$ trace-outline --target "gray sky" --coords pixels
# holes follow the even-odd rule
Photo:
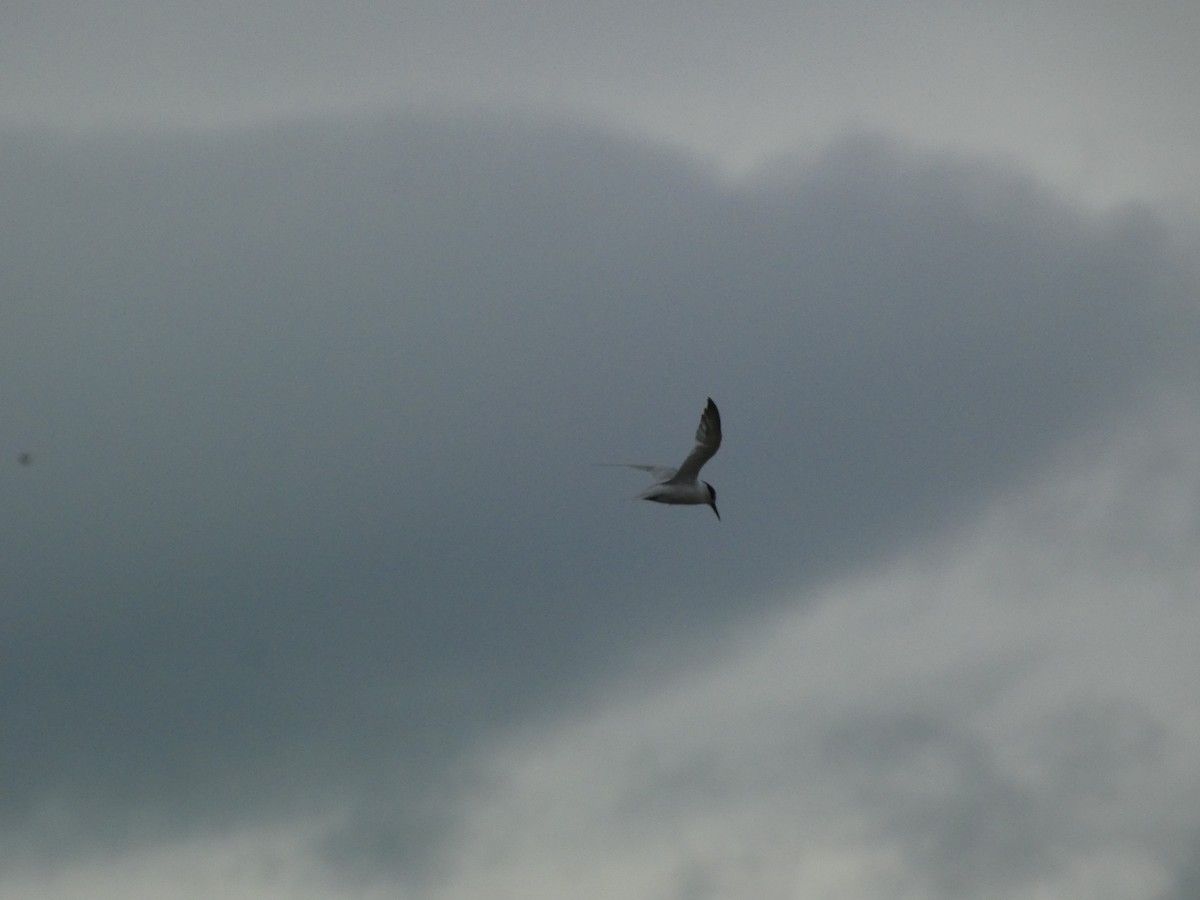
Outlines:
[[[954,5],[343,4],[339,6],[107,3],[17,5],[0,31],[0,200],[10,227],[1,249],[0,706],[0,895],[25,898],[789,898],[1184,900],[1200,885],[1200,656],[1200,428],[1197,313],[1194,4],[1070,5],[1000,12]],[[598,461],[679,462],[709,394],[722,408],[726,443],[707,469],[723,513],[629,502],[641,475],[590,466]]]

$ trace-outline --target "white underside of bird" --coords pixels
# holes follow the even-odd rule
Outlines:
[[[716,491],[709,483],[699,480],[698,476],[701,469],[720,447],[722,436],[719,411],[712,399],[708,398],[707,405],[702,415],[695,437],[695,446],[683,463],[677,468],[666,466],[623,463],[605,464],[623,466],[648,472],[657,482],[641,493],[637,498],[671,505],[709,505],[719,519],[720,515],[716,505]]]

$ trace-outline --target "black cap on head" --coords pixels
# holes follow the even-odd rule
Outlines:
[[[709,494],[710,499],[709,502],[710,507],[711,507],[719,520],[721,518],[716,505],[716,492],[712,485],[706,482],[704,482]]]

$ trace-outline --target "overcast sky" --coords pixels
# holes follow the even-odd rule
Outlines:
[[[15,3],[0,18],[0,540],[0,895],[14,900],[402,898],[888,900],[1192,900],[1200,888],[1200,317],[1200,121],[1195,112],[1200,8],[1190,2],[1128,4],[637,3],[169,3]],[[592,462],[679,463],[709,395],[722,409],[725,445],[706,469],[723,513],[634,502],[642,475]]]

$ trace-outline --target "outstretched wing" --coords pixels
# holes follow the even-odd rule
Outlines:
[[[622,463],[597,463],[598,466],[621,467],[626,467],[635,469],[650,473],[653,478],[659,482],[663,482],[674,477],[677,471],[674,467],[655,465],[634,464]]]
[[[671,479],[672,482],[686,482],[696,480],[701,469],[709,459],[716,454],[721,444],[722,434],[719,411],[712,399],[708,398],[707,405],[702,415],[695,435],[696,445]]]

